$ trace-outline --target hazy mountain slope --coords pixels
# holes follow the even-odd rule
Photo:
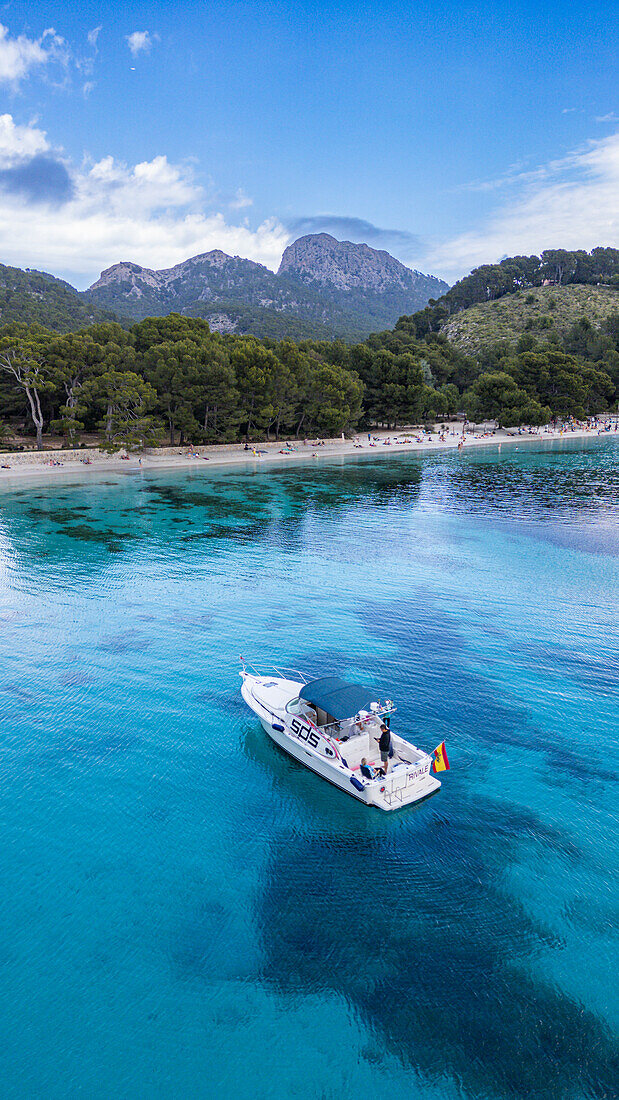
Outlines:
[[[383,293],[388,288],[423,297],[426,301],[443,293],[448,289],[446,282],[408,268],[384,250],[376,250],[367,245],[337,240],[328,233],[307,235],[299,238],[286,248],[282,257],[278,274],[286,275],[308,284],[349,292],[357,290]]]
[[[284,307],[281,291],[275,275],[265,267],[248,260],[228,256],[217,249],[208,253],[193,257],[169,269],[152,270],[133,263],[121,262],[102,272],[100,278],[85,292],[89,299],[112,307],[136,319],[172,311],[183,312],[190,306],[196,307],[201,304],[207,309],[220,300],[242,300],[246,305],[269,306],[275,300]]]
[[[94,303],[85,299],[69,284],[46,273],[0,265],[0,325],[16,322],[37,323],[56,332],[66,332],[84,327],[94,322],[117,318]]]
[[[125,261],[105,270],[84,296],[89,300],[133,319],[174,312],[203,317],[221,331],[252,332],[258,335],[341,337],[360,340],[374,330],[394,323],[402,313],[421,308],[432,296],[441,294],[448,286],[441,281],[406,268],[387,253],[320,234],[299,239],[286,250],[277,275],[261,265],[217,250],[191,258],[170,269],[152,270]]]
[[[514,345],[523,333],[527,332],[536,338],[548,338],[553,332],[563,338],[572,325],[584,315],[594,325],[598,325],[613,313],[619,313],[619,288],[571,284],[566,286],[536,287],[506,295],[496,300],[477,304],[455,314],[441,325],[440,331],[460,350],[473,355],[504,339]]]
[[[297,288],[288,288],[285,280],[281,280],[264,266],[238,257],[231,257],[217,250],[191,258],[170,269],[152,270],[133,263],[123,262],[108,268],[85,294],[88,299],[115,309],[120,314],[133,320],[175,312],[206,319],[215,331],[301,339],[314,335],[328,337],[333,335],[332,327],[323,326],[318,318],[313,324],[296,314],[299,296]]]

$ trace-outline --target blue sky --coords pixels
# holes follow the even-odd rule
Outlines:
[[[332,3],[192,2],[59,4],[32,2],[4,4],[0,18],[0,261],[54,271],[83,288],[96,278],[100,269],[123,258],[159,268],[214,247],[277,267],[284,246],[299,233],[322,230],[387,249],[407,263],[453,281],[477,264],[548,247],[619,246],[619,104],[617,100],[617,19],[611,3],[586,0],[497,3]]]

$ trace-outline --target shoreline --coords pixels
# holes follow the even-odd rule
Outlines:
[[[98,455],[85,464],[79,456],[84,452],[74,451],[42,452],[40,462],[34,452],[0,453],[0,459],[5,459],[10,468],[0,468],[0,486],[10,488],[11,482],[35,481],[56,482],[68,473],[85,479],[96,473],[130,473],[186,469],[192,471],[252,466],[255,470],[269,466],[304,462],[317,462],[325,458],[388,457],[404,453],[426,454],[457,450],[461,437],[459,433],[449,434],[444,441],[436,439],[403,443],[393,441],[393,435],[386,432],[375,432],[372,437],[378,441],[371,447],[366,436],[359,436],[359,445],[350,440],[325,440],[324,444],[316,447],[302,442],[293,444],[295,449],[285,453],[285,443],[257,443],[258,452],[246,451],[243,444],[201,446],[194,449],[166,448],[170,453],[131,455],[127,458]],[[619,432],[599,432],[597,428],[525,434],[520,435],[497,429],[493,435],[467,436],[461,452],[465,454],[474,448],[512,446],[516,444],[547,443],[571,440],[615,438],[619,441]],[[384,441],[390,438],[392,442],[388,445]]]

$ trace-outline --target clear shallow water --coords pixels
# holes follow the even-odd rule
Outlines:
[[[409,456],[253,471],[141,474],[8,488],[0,493],[0,967],[0,1063],[3,1097],[256,1097],[575,1098],[617,1095],[617,901],[616,735],[619,706],[619,446],[612,440],[586,444],[531,446],[461,455]],[[399,704],[398,722],[429,750],[446,736],[452,767],[438,796],[417,808],[388,816],[367,810],[304,770],[270,743],[239,698],[238,654],[384,682]]]

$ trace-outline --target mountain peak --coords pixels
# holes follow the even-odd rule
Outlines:
[[[328,285],[343,291],[360,290],[381,291],[387,288],[403,290],[417,289],[417,284],[424,279],[431,278],[411,270],[384,250],[377,250],[364,243],[359,244],[348,241],[339,241],[328,233],[307,234],[295,240],[284,252],[278,273],[292,276],[303,281]],[[437,289],[442,285],[439,280],[434,280]],[[435,293],[433,288],[428,292],[428,297]]]
[[[157,286],[159,273],[130,261],[121,261],[102,271],[98,280],[89,288],[88,292],[115,285],[121,285],[131,287],[145,281],[149,286]]]

